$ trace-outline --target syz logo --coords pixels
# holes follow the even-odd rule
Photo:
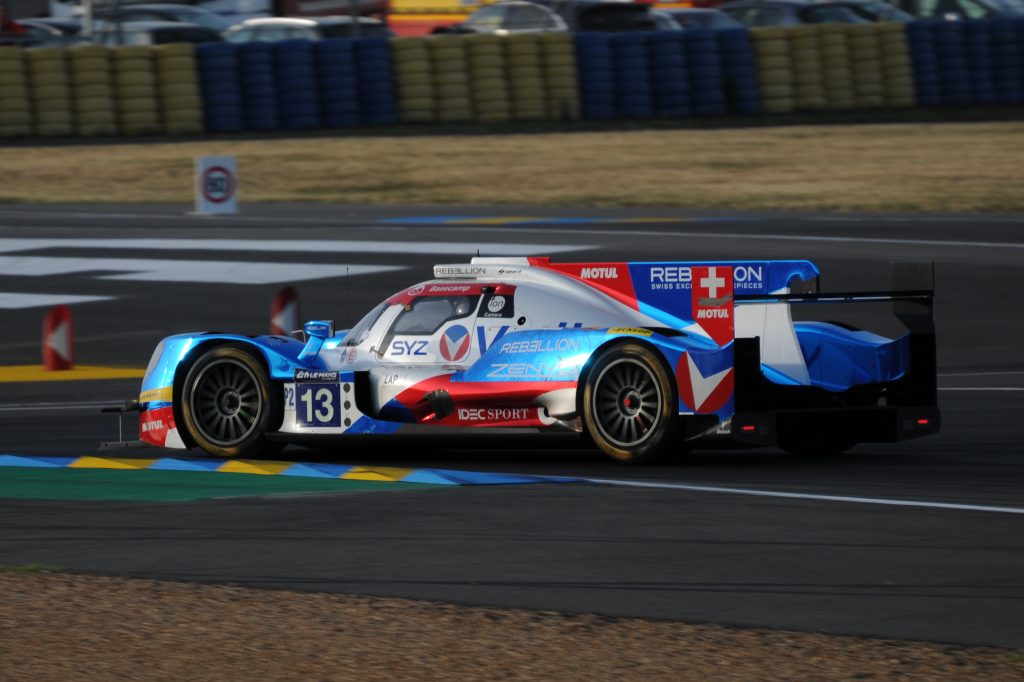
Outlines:
[[[584,267],[581,272],[581,279],[618,279],[618,269],[615,267]]]
[[[424,340],[404,341],[406,340],[394,340],[391,346],[391,354],[397,356],[427,356],[428,354],[426,350],[428,342]]]

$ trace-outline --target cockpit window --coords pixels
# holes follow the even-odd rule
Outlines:
[[[348,346],[356,346],[362,343],[366,339],[377,320],[387,307],[387,302],[383,302],[377,306],[366,315],[349,331],[341,345]]]
[[[434,297],[416,298],[398,316],[392,329],[392,334],[399,335],[433,334],[447,321],[468,316],[474,311],[480,296],[466,296]]]

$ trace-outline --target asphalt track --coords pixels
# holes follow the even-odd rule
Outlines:
[[[522,207],[462,209],[249,205],[238,218],[187,217],[184,206],[8,206],[0,208],[0,305],[29,305],[31,295],[96,297],[75,305],[78,361],[86,364],[144,366],[157,339],[189,328],[264,332],[275,270],[259,263],[292,264],[278,274],[298,279],[304,317],[333,317],[343,328],[384,296],[427,275],[434,262],[460,262],[469,254],[497,255],[498,244],[568,249],[558,259],[810,258],[821,266],[826,289],[887,288],[890,260],[933,260],[937,263],[940,384],[945,429],[938,437],[897,445],[871,445],[836,459],[795,458],[776,451],[700,452],[661,467],[629,468],[609,465],[570,439],[504,440],[502,444],[396,441],[387,446],[361,441],[328,450],[288,449],[288,458],[328,462],[538,473],[656,483],[659,487],[584,484],[519,486],[215,500],[181,503],[0,501],[0,565],[34,562],[87,571],[524,607],[1024,647],[1024,361],[1020,354],[1024,313],[1024,217],[705,214],[665,210],[595,211]],[[82,455],[116,435],[116,420],[96,413],[97,405],[135,395],[136,380],[4,384],[0,369],[0,452]],[[42,307],[1,308],[0,365],[36,364]],[[257,283],[167,281],[167,259],[196,281],[226,267]],[[133,274],[125,262],[147,262],[148,275]],[[267,241],[310,242],[291,252]],[[352,275],[355,267],[406,268]]]

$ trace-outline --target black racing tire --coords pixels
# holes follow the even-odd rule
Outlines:
[[[202,354],[190,368],[182,385],[181,413],[185,426],[196,445],[210,455],[225,458],[271,456],[281,451],[283,445],[266,440],[266,434],[279,426],[282,418],[283,402],[280,387],[273,385],[264,366],[249,352],[238,345],[222,345],[209,350]]]
[[[633,464],[650,463],[667,454],[676,443],[676,433],[679,427],[677,395],[673,379],[658,355],[645,346],[633,342],[611,346],[599,352],[592,361],[583,387],[582,412],[586,434],[606,455],[617,462]]]

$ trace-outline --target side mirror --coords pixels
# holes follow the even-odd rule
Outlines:
[[[306,340],[306,344],[299,355],[299,359],[306,359],[317,356],[321,350],[325,340],[334,335],[334,324],[333,320],[314,320],[304,324],[303,329]]]

